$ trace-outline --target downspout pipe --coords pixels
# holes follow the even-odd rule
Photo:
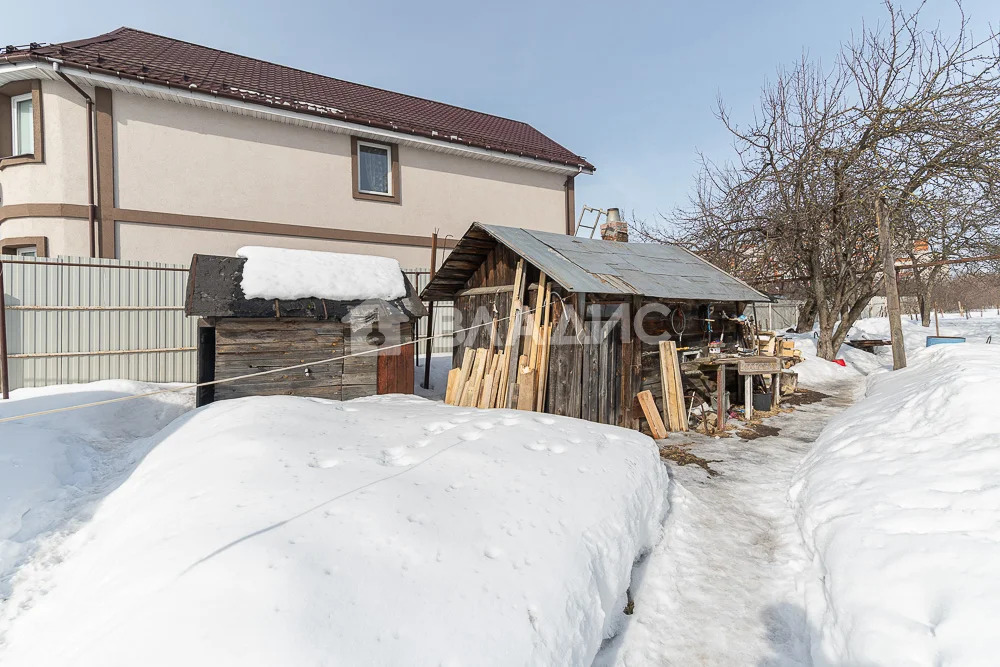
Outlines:
[[[58,76],[69,85],[85,99],[87,111],[87,172],[88,194],[88,235],[91,259],[96,257],[96,239],[95,235],[96,207],[94,189],[94,103],[93,98],[62,72],[58,62],[53,62],[53,69]]]

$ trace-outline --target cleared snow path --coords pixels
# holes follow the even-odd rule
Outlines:
[[[851,404],[858,385],[851,384],[825,400],[808,405],[766,421],[781,430],[779,435],[749,441],[734,437],[718,440],[701,435],[691,437],[693,453],[708,460],[718,475],[710,476],[700,466],[668,464],[671,478],[669,497],[671,509],[663,539],[637,571],[632,588],[636,609],[622,633],[605,646],[594,665],[743,665],[780,666],[809,664],[809,635],[804,606],[803,580],[811,577],[811,563],[804,549],[787,494],[793,474],[829,419]]]

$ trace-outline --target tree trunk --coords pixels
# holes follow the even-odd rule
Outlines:
[[[930,299],[929,294],[922,294],[918,297],[921,320],[921,325],[924,327],[930,327],[932,315],[931,299]]]
[[[891,250],[889,222],[885,213],[883,201],[878,197],[875,202],[875,214],[883,260],[884,279],[894,365],[894,371],[906,367],[906,359],[903,339],[899,298],[894,261]]]
[[[812,331],[816,322],[817,311],[815,299],[809,296],[802,305],[799,310],[797,321],[795,328],[795,333],[806,333]]]

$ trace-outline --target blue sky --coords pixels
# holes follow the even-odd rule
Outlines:
[[[775,0],[755,2],[744,0],[635,2],[549,2],[540,0],[487,3],[448,0],[440,2],[339,2],[190,1],[116,3],[96,0],[85,3],[57,1],[6,4],[0,24],[0,44],[62,41],[95,35],[125,25],[328,75],[429,98],[526,121],[598,166],[597,175],[577,178],[577,205],[616,206],[649,220],[686,202],[697,166],[697,150],[722,159],[729,154],[730,140],[713,114],[719,94],[737,119],[750,117],[761,86],[779,64],[791,63],[804,52],[830,63],[838,45],[863,23],[882,19],[885,13],[880,0]],[[1000,6],[993,0],[965,0],[965,10],[981,28],[1000,19]],[[929,0],[925,18],[955,26],[954,4],[948,0]]]

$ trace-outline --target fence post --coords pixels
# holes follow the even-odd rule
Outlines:
[[[3,273],[3,263],[2,256],[0,256],[0,390],[3,400],[9,399],[9,389],[10,383],[9,379],[7,341],[6,310],[6,303]]]
[[[430,390],[431,359],[433,340],[433,311],[434,301],[428,303],[427,327],[425,349],[424,381],[422,387],[426,390]],[[433,280],[436,270],[437,234],[436,230],[432,233],[431,240],[431,261],[429,271],[429,280]]]

